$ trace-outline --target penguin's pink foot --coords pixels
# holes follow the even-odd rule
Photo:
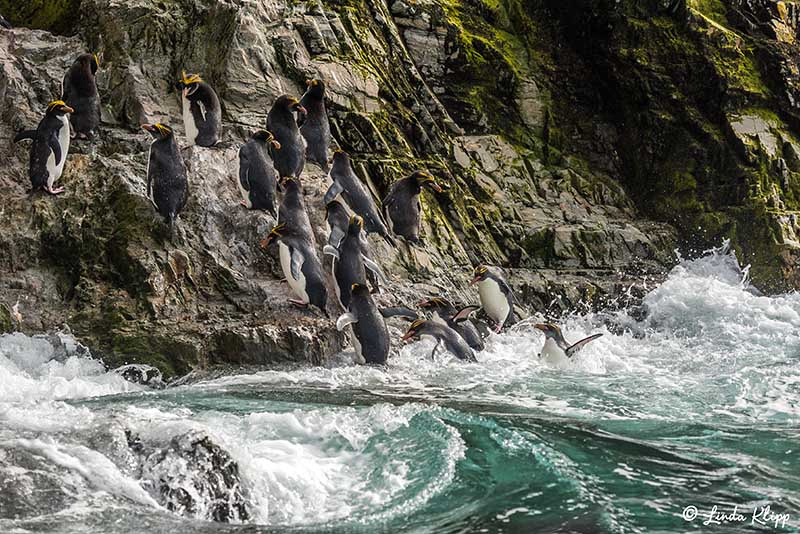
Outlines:
[[[247,204],[244,200],[240,200],[240,205],[245,207],[246,208],[247,208]]]
[[[57,188],[53,189],[46,186],[45,185],[44,190],[47,192],[52,195],[57,195],[63,193],[65,189],[62,187]]]
[[[495,327],[494,331],[495,333],[499,333],[502,328],[503,324],[501,323],[500,323]]]
[[[288,299],[288,301],[292,304],[296,306],[304,309],[308,308],[308,303],[302,301],[297,299]]]

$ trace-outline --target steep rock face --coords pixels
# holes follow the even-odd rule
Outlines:
[[[726,198],[731,209],[751,209],[741,195],[720,191],[691,165],[710,165],[719,149],[719,164],[746,169],[746,151],[735,152],[737,139],[759,154],[771,138],[790,174],[794,160],[785,156],[791,127],[776,116],[759,113],[714,116],[730,125],[710,149],[701,132],[681,121],[672,131],[662,108],[685,110],[669,96],[678,83],[638,65],[615,39],[633,39],[633,29],[621,35],[603,26],[609,19],[639,31],[671,25],[696,33],[690,7],[654,7],[658,20],[625,5],[572,10],[555,2],[481,2],[345,0],[307,3],[224,0],[81,0],[79,21],[66,29],[11,9],[8,1],[0,0],[0,10],[15,23],[52,29],[62,35],[24,28],[0,31],[0,55],[5,68],[0,76],[0,136],[9,140],[16,130],[36,124],[46,103],[58,95],[62,74],[81,50],[101,50],[104,59],[99,78],[104,124],[98,141],[75,144],[62,180],[68,191],[59,198],[27,195],[27,146],[2,145],[6,165],[0,172],[4,218],[0,222],[0,327],[44,331],[65,323],[111,365],[139,361],[155,364],[169,375],[201,365],[224,362],[265,364],[294,358],[320,363],[345,345],[328,317],[291,308],[275,257],[257,246],[274,222],[269,215],[241,209],[231,172],[237,144],[254,129],[264,125],[269,104],[281,93],[301,94],[306,77],[326,79],[333,132],[339,146],[352,154],[356,171],[379,200],[395,180],[423,166],[450,188],[445,194],[422,193],[424,247],[391,249],[380,240],[372,240],[376,256],[393,281],[379,300],[383,305],[412,304],[423,295],[443,293],[460,300],[476,300],[464,287],[472,264],[487,262],[506,266],[523,301],[534,311],[558,311],[584,304],[599,306],[665,268],[677,243],[671,226],[641,218],[641,211],[680,226],[684,244],[705,244],[729,232],[723,224],[694,241],[686,230],[701,217],[733,217],[709,198]],[[182,69],[201,73],[221,97],[225,130],[220,147],[185,149],[192,197],[173,237],[167,234],[144,195],[147,137],[136,130],[141,122],[165,121],[182,133],[178,98],[171,87]],[[308,164],[302,180],[318,243],[324,242],[322,197],[329,183],[321,170]],[[583,46],[577,28],[586,26],[614,44],[600,54],[611,66],[605,70]],[[788,251],[784,243],[743,234],[743,221],[736,231],[739,247],[769,247],[757,265],[772,273],[771,244]],[[754,226],[781,218],[765,207],[763,218],[740,217]],[[683,168],[679,172],[649,163],[654,154]],[[779,188],[776,198],[785,204],[795,198]],[[659,140],[673,132],[680,135],[672,146]],[[649,87],[648,102],[633,90]],[[688,198],[702,204],[694,217]],[[692,136],[692,153],[680,140]],[[763,179],[775,179],[766,162]]]

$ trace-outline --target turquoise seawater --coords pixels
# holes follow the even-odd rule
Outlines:
[[[104,368],[64,337],[66,348],[55,350],[49,341],[17,334],[0,337],[0,532],[109,533],[415,532],[419,533],[514,532],[640,533],[677,532],[800,532],[800,294],[765,297],[750,288],[734,257],[718,249],[699,259],[683,262],[644,299],[643,309],[571,317],[562,322],[566,337],[575,340],[595,332],[605,333],[563,368],[551,368],[536,357],[544,337],[527,323],[492,338],[476,364],[466,364],[443,355],[430,360],[431,345],[423,342],[402,347],[385,368],[338,365],[327,368],[303,367],[211,378],[157,391],[130,384]],[[209,521],[210,501],[194,490],[196,480],[209,474],[197,461],[163,453],[177,437],[189,434],[207,436],[238,466],[239,495],[245,500],[246,520],[227,524]],[[196,505],[179,513],[166,509],[169,498],[155,488],[165,480],[191,494]]]

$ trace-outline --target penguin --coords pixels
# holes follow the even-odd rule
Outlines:
[[[304,168],[306,156],[306,142],[299,130],[294,112],[306,114],[306,110],[295,98],[288,95],[282,95],[275,102],[269,112],[267,119],[267,128],[275,137],[281,146],[281,150],[272,154],[275,167],[281,177],[299,177]]]
[[[248,209],[255,209],[267,211],[275,217],[276,213],[275,203],[277,182],[276,173],[269,152],[270,145],[274,150],[280,150],[281,146],[270,132],[263,130],[257,130],[239,149],[236,170],[236,177],[240,192],[243,198],[241,204]]]
[[[172,129],[164,124],[142,124],[142,129],[150,133],[153,139],[148,156],[147,173],[147,195],[167,224],[172,228],[177,217],[186,205],[188,198],[188,189],[187,170]]]
[[[350,289],[352,297],[347,311],[338,318],[336,324],[337,329],[341,331],[347,326],[351,326],[351,339],[357,355],[361,363],[381,365],[387,363],[390,347],[390,340],[388,330],[384,319],[378,310],[367,287],[363,284],[353,283]]]
[[[322,80],[314,79],[307,81],[307,90],[300,101],[300,105],[307,110],[304,121],[300,128],[300,132],[306,142],[306,159],[320,166],[326,173],[329,169],[328,156],[331,140],[330,127],[325,105],[325,85]]]
[[[425,171],[419,170],[411,175],[398,181],[393,184],[388,194],[383,201],[384,212],[387,221],[393,233],[401,236],[411,243],[419,243],[420,217],[421,211],[419,197],[422,186],[427,186],[440,193],[444,190],[436,183],[433,177]]]
[[[324,246],[324,254],[333,256],[332,272],[338,299],[343,310],[348,310],[351,296],[350,292],[353,284],[359,284],[366,285],[366,267],[374,272],[380,279],[385,281],[385,277],[377,264],[363,254],[362,234],[364,223],[363,218],[353,214],[348,225],[348,231],[338,248],[334,247],[329,244]]]
[[[278,218],[278,223],[286,223],[286,226],[291,229],[293,234],[300,236],[307,241],[311,247],[315,242],[309,217],[305,205],[303,194],[298,180],[290,177],[282,179],[281,184],[283,188],[283,197],[279,207]]]
[[[503,326],[510,317],[513,311],[514,297],[511,289],[501,272],[495,272],[483,265],[479,265],[474,270],[474,276],[469,285],[478,284],[479,293],[482,307],[486,313],[495,323],[495,333],[499,333]]]
[[[65,188],[53,188],[54,183],[61,177],[69,149],[70,141],[70,130],[68,116],[74,110],[63,101],[57,100],[49,103],[44,117],[40,122],[36,130],[28,130],[20,132],[15,138],[15,142],[29,139],[33,141],[30,152],[29,171],[33,191],[41,189],[53,195],[61,194]]]
[[[183,115],[185,133],[190,145],[209,147],[214,146],[219,140],[221,133],[221,108],[219,98],[211,86],[204,82],[198,74],[187,75],[184,70],[181,79],[175,85],[177,90],[181,90]]]
[[[439,345],[443,344],[445,349],[460,359],[466,361],[473,362],[477,361],[473,351],[461,337],[457,332],[445,324],[423,319],[417,319],[410,325],[409,329],[401,340],[407,341],[413,338],[427,336],[436,340],[436,344],[430,356],[434,358]]]
[[[62,100],[69,106],[75,111],[69,115],[74,137],[88,139],[93,137],[100,122],[100,100],[95,77],[100,65],[98,56],[93,54],[85,53],[78,56],[65,75],[62,85]]]
[[[332,200],[326,204],[326,222],[328,229],[328,244],[336,248],[338,248],[345,237],[349,226],[350,216],[347,209],[342,203],[337,200]]]
[[[305,308],[310,304],[315,306],[327,316],[326,304],[327,300],[327,291],[325,286],[322,266],[311,244],[302,233],[297,233],[288,223],[282,222],[273,228],[268,236],[261,243],[262,248],[266,248],[273,242],[278,243],[281,268],[292,291],[297,298],[288,300],[293,304]]]
[[[436,297],[431,299],[420,302],[419,307],[431,311],[433,320],[442,324],[445,324],[457,332],[471,348],[476,351],[480,351],[484,350],[485,346],[483,339],[475,326],[468,318],[469,314],[479,308],[471,305],[458,310],[446,299],[440,297]]]
[[[329,188],[324,197],[324,203],[326,204],[332,201],[341,194],[346,203],[353,211],[364,219],[366,231],[370,233],[376,233],[382,236],[392,244],[385,225],[382,221],[378,210],[374,201],[355,174],[352,169],[348,154],[342,151],[335,151],[333,158],[333,164],[329,175],[333,183]]]
[[[545,342],[540,355],[547,362],[554,365],[561,365],[583,348],[588,343],[602,336],[602,333],[594,334],[583,339],[573,344],[569,344],[565,339],[559,327],[553,324],[547,323],[540,323],[533,326],[542,331],[546,337]]]

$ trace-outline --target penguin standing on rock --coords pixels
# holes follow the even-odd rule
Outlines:
[[[512,316],[514,300],[513,293],[505,278],[501,272],[495,272],[483,265],[479,265],[474,270],[474,276],[469,285],[478,284],[478,288],[482,307],[486,313],[496,323],[495,333],[499,333],[505,323]]]
[[[190,144],[205,147],[214,146],[219,140],[221,132],[221,108],[219,98],[211,86],[204,82],[198,74],[187,75],[184,70],[181,80],[176,83],[176,88],[181,91],[182,99],[183,117],[186,136]]]
[[[281,150],[272,154],[275,167],[281,177],[299,177],[305,165],[306,155],[306,142],[299,130],[294,113],[298,112],[306,115],[306,109],[295,98],[288,95],[282,95],[274,103],[267,116],[267,128],[281,145]]]
[[[282,222],[273,228],[268,236],[261,243],[262,248],[266,248],[273,242],[278,243],[280,263],[285,277],[296,299],[289,299],[291,303],[304,308],[311,304],[317,307],[327,316],[326,306],[327,298],[327,291],[325,286],[323,269],[310,241],[301,233],[296,232],[288,223]]]
[[[315,239],[313,233],[309,217],[306,209],[303,195],[299,181],[294,178],[284,178],[281,182],[284,193],[279,209],[278,218],[278,223],[285,223],[286,227],[290,228],[292,233],[301,236],[311,244],[315,243]]]
[[[97,55],[85,53],[78,56],[65,75],[62,86],[62,100],[69,106],[73,108],[74,112],[70,114],[70,122],[75,137],[89,139],[93,136],[100,123],[100,103],[95,76],[99,66],[99,59]]]
[[[264,210],[276,217],[275,203],[277,183],[276,173],[269,153],[269,147],[279,151],[281,147],[270,132],[263,130],[257,130],[249,140],[240,147],[238,155],[236,176],[243,199],[240,203],[248,209]]]
[[[447,299],[436,297],[431,299],[420,302],[419,307],[425,309],[431,310],[434,321],[445,324],[457,332],[471,348],[477,351],[481,351],[485,349],[485,344],[476,327],[467,317],[479,307],[473,306],[468,306],[458,311]]]
[[[326,222],[328,229],[328,244],[338,249],[347,234],[350,218],[347,208],[343,204],[337,200],[333,200],[326,204]]]
[[[401,236],[411,243],[419,243],[419,238],[421,211],[419,197],[423,186],[429,187],[435,191],[440,193],[444,190],[437,184],[432,176],[425,171],[418,170],[408,177],[395,182],[392,186],[389,193],[383,201],[384,210],[387,221],[393,233]]]
[[[51,194],[56,195],[63,192],[64,187],[54,188],[54,183],[61,177],[69,149],[70,141],[70,129],[67,115],[75,111],[63,101],[58,100],[50,103],[44,117],[40,122],[36,130],[28,130],[20,132],[15,138],[14,142],[29,139],[33,141],[30,152],[29,167],[29,175],[32,185],[33,191],[41,189]]]
[[[600,333],[589,336],[573,344],[569,344],[565,339],[559,327],[549,323],[534,324],[534,327],[542,331],[545,335],[546,339],[540,355],[547,362],[554,365],[559,365],[563,364],[587,344],[603,335]]]
[[[327,172],[329,168],[328,156],[331,140],[330,128],[325,105],[325,85],[323,81],[315,79],[307,82],[308,89],[300,101],[301,106],[307,110],[305,120],[299,130],[307,143],[306,154],[307,159],[315,163]]]
[[[362,284],[354,283],[351,288],[351,298],[348,311],[339,317],[336,324],[338,330],[342,331],[346,326],[351,325],[351,339],[358,358],[362,363],[371,364],[385,364],[388,358],[390,347],[389,333],[384,319],[375,304],[367,287]]]
[[[425,336],[430,337],[436,341],[436,345],[431,353],[431,357],[434,358],[439,345],[443,344],[445,349],[460,359],[466,361],[473,362],[477,361],[473,351],[461,337],[459,334],[447,325],[424,319],[417,319],[410,325],[409,329],[403,337],[403,341]]]
[[[186,205],[188,198],[188,189],[187,170],[172,129],[164,124],[142,124],[142,129],[150,133],[153,139],[149,152],[147,170],[147,195],[153,203],[158,212],[169,226],[173,227],[176,219]]]
[[[373,199],[353,171],[348,154],[342,151],[336,151],[333,158],[333,165],[330,172],[330,177],[333,182],[323,198],[326,205],[340,194],[352,210],[364,219],[366,232],[376,233],[391,241],[386,228],[381,219],[379,212]]]

